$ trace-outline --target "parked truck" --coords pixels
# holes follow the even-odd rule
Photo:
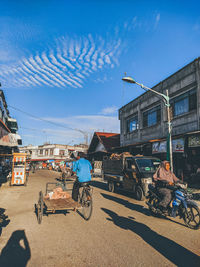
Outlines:
[[[148,190],[148,184],[152,183],[152,179],[153,175],[160,164],[160,160],[158,158],[141,156],[133,156],[129,157],[123,157],[119,159],[103,159],[103,178],[108,184],[108,190],[113,193],[117,187],[130,192],[133,192],[136,199],[139,200],[143,200],[147,194]]]

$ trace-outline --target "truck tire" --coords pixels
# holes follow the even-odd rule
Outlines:
[[[110,181],[108,181],[108,191],[110,192],[114,192],[115,190],[115,186],[114,182]]]
[[[140,201],[145,199],[143,190],[142,190],[141,186],[136,186],[135,191],[135,198]]]

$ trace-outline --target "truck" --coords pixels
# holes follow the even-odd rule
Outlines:
[[[103,169],[102,174],[104,181],[106,181],[108,185],[108,191],[113,192],[118,188],[120,188],[127,191],[132,192],[137,200],[144,200],[147,195],[148,191],[148,186],[152,181],[153,175],[156,171],[159,166],[161,161],[157,158],[153,157],[137,156],[131,156],[127,157],[124,157],[116,159],[112,159],[108,158],[103,160],[103,164],[102,169]]]

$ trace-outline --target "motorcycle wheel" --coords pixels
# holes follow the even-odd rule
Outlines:
[[[187,226],[188,227],[192,229],[196,230],[200,228],[200,211],[198,207],[192,204],[188,204],[187,209],[187,213],[185,209],[183,219],[185,223]]]

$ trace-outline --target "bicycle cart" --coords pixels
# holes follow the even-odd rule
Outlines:
[[[61,211],[66,212],[70,210],[79,210],[81,215],[85,220],[89,220],[92,214],[93,205],[92,204],[92,188],[87,184],[89,183],[82,183],[82,186],[79,193],[78,204],[74,201],[71,197],[63,199],[46,199],[43,195],[42,191],[39,192],[39,197],[38,202],[35,206],[37,217],[38,223],[41,224],[43,215],[54,214],[59,211]],[[46,186],[46,195],[51,192],[52,192],[52,188],[56,188],[61,187],[63,188],[63,192],[68,192],[72,191],[73,181],[66,181],[68,182],[60,183],[47,183]]]

